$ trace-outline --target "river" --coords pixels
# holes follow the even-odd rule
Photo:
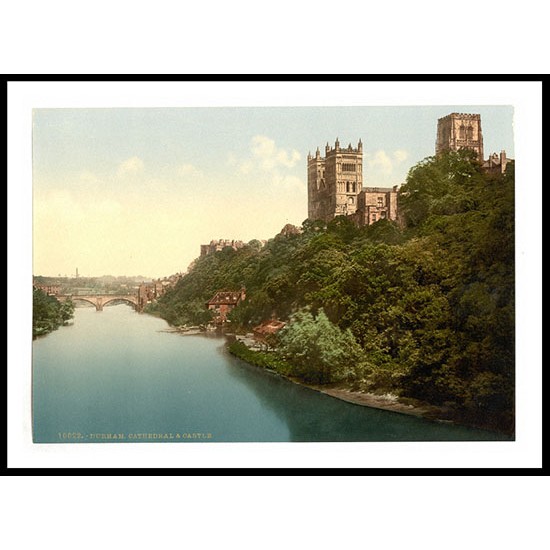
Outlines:
[[[399,441],[415,441],[504,440],[509,438],[492,432],[422,419],[397,413],[350,404],[301,386],[235,358],[225,350],[225,338],[214,335],[188,335],[166,332],[168,325],[161,319],[137,313],[127,305],[116,305],[97,313],[94,308],[76,308],[74,323],[33,341],[33,440],[38,443],[89,442],[126,442],[163,441],[178,442]]]

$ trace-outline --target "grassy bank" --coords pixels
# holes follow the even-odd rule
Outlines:
[[[292,369],[291,365],[289,363],[277,356],[276,352],[268,352],[251,350],[243,343],[237,340],[228,345],[228,349],[230,353],[246,362],[256,366],[268,369],[276,372],[284,376],[288,376]]]

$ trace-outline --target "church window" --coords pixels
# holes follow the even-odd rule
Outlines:
[[[473,138],[473,134],[474,130],[472,126],[468,126],[467,131],[467,138],[468,140],[472,140]]]
[[[348,197],[348,204],[352,205],[353,203],[354,205],[354,197]]]
[[[346,192],[349,193],[350,191],[350,182],[348,182],[350,181],[346,182]]]
[[[466,139],[466,133],[465,135],[466,130],[464,124],[460,124],[462,125],[459,128],[459,139],[463,140]]]

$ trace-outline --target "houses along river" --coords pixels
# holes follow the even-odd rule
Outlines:
[[[33,342],[33,436],[35,442],[127,442],[131,441],[226,442],[346,441],[501,440],[507,437],[494,433],[351,404],[301,386],[235,358],[225,350],[225,338],[213,335],[185,335],[167,332],[168,324],[161,319],[136,313],[129,306],[117,305],[96,313],[95,308],[77,308],[73,323]]]

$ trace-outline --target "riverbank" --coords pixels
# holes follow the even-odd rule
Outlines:
[[[449,411],[414,399],[403,398],[393,394],[378,394],[354,390],[341,384],[335,385],[321,385],[308,383],[290,374],[292,367],[285,361],[275,355],[252,349],[243,337],[228,343],[228,351],[239,358],[255,366],[264,368],[281,376],[292,382],[327,395],[356,405],[382,409],[405,414],[428,418],[432,420],[449,421]]]
[[[271,353],[265,351],[265,346],[261,346],[250,334],[240,335],[219,331],[219,334],[227,337],[227,349],[233,355],[254,366],[260,367],[286,379],[293,383],[354,405],[379,409],[402,414],[424,418],[436,422],[459,425],[486,430],[496,433],[500,433],[513,438],[513,433],[506,433],[479,422],[473,421],[455,408],[444,406],[438,406],[412,398],[399,396],[395,394],[387,393],[383,394],[357,390],[352,387],[341,384],[329,385],[311,384],[291,375],[292,367],[282,359]],[[183,335],[200,335],[211,334],[218,331],[208,330],[204,327],[172,326],[160,332],[177,333]]]
[[[169,327],[171,328],[159,330],[158,332],[169,333],[173,333],[183,335],[188,335],[190,336],[204,334],[206,331],[195,328],[185,328],[185,329],[177,327]]]
[[[337,387],[327,388],[320,386],[309,385],[298,381],[291,380],[296,383],[300,383],[305,386],[330,396],[356,405],[363,406],[396,412],[430,419],[441,422],[452,422],[449,417],[449,411],[443,408],[413,399],[403,398],[393,394],[377,394],[366,392],[361,392],[341,387]]]
[[[158,332],[172,333],[176,333],[182,335],[187,335],[191,336],[205,334],[211,334],[217,331],[201,326],[193,326],[189,327],[185,326],[175,327],[177,326],[170,326],[169,328],[163,329]]]
[[[252,365],[264,368],[294,383],[343,401],[359,406],[379,409],[423,418],[433,421],[443,423],[461,425],[490,431],[494,433],[501,433],[507,437],[513,438],[513,433],[506,433],[465,417],[461,412],[451,407],[438,406],[412,398],[404,397],[389,393],[381,394],[365,391],[358,391],[342,384],[326,385],[312,384],[290,375],[291,367],[286,361],[271,354],[250,349],[240,337],[235,346],[235,341],[228,343],[228,351],[237,357]]]

